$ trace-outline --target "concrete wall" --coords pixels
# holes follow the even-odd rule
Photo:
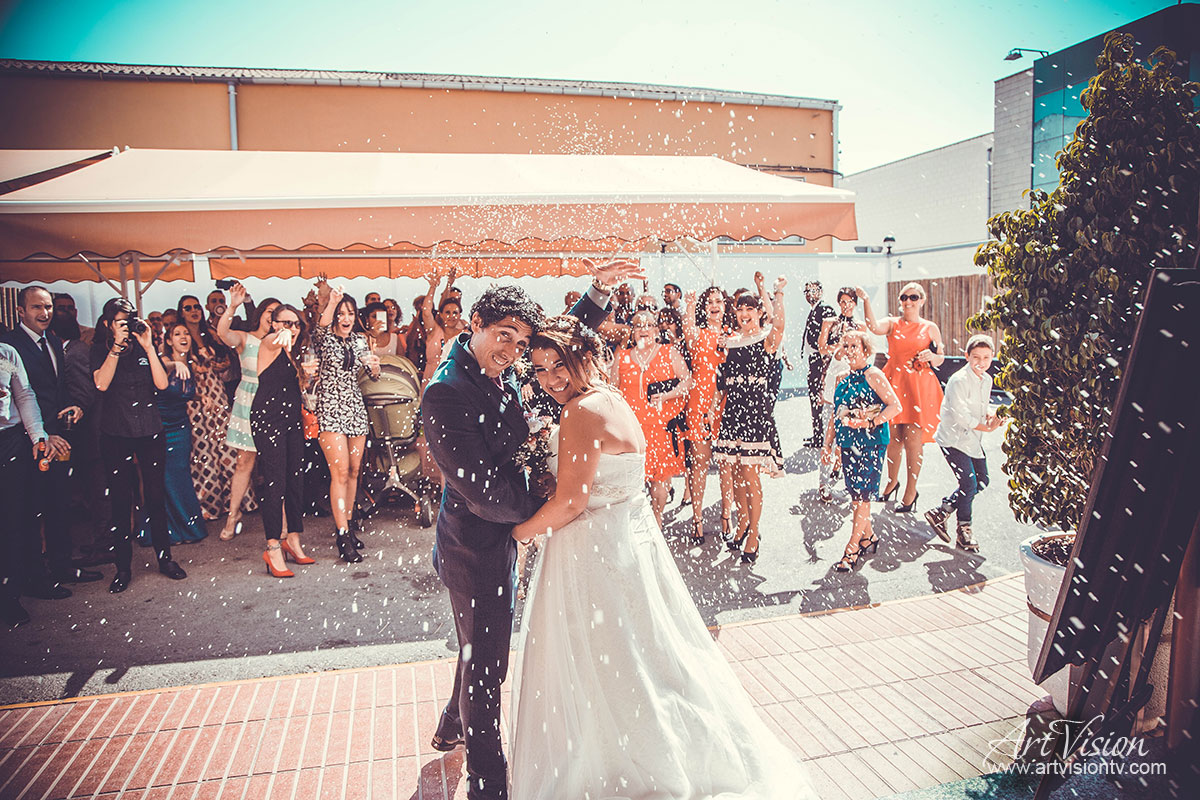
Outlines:
[[[992,165],[991,214],[1029,207],[1028,198],[1022,195],[1030,188],[1032,171],[1033,71],[1029,69],[995,82],[994,139]]]
[[[994,138],[990,133],[847,176],[837,185],[855,191],[859,241],[835,244],[835,252],[853,251],[855,245],[880,246],[885,235],[895,237],[892,281],[965,274],[983,274],[973,263],[974,246],[985,238],[990,195],[989,182],[989,157]]]

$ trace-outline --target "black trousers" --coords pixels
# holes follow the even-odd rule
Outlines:
[[[469,800],[503,800],[507,798],[507,762],[501,746],[501,684],[507,672],[513,616],[512,605],[512,580],[503,582],[499,597],[494,589],[485,597],[450,590],[450,597],[460,649],[452,692],[437,729],[437,736],[452,738],[461,733],[465,740]]]
[[[71,568],[72,546],[70,531],[70,518],[72,494],[71,479],[74,464],[70,462],[52,461],[47,472],[34,471],[32,492],[36,513],[35,531],[39,524],[44,538],[46,560],[49,564],[52,573],[70,572]]]
[[[263,498],[262,515],[265,536],[267,540],[284,538],[289,531],[298,533],[303,531],[304,464],[304,440],[301,428],[297,425],[293,428],[268,433],[261,430],[253,430],[253,438],[258,455],[257,460],[263,481],[262,494]],[[285,513],[287,526],[285,530]]]
[[[820,427],[821,413],[821,396],[823,391],[825,377],[830,361],[829,357],[817,355],[809,355],[807,383],[812,415],[814,434],[814,439],[821,435]]]
[[[0,431],[0,509],[5,518],[0,525],[0,591],[15,601],[27,585],[31,569],[41,561],[41,548],[34,526],[33,507],[29,500],[35,467],[32,455],[32,444],[21,424]]]
[[[165,436],[161,431],[154,435],[134,438],[101,434],[101,449],[108,477],[112,514],[111,528],[115,541],[114,562],[119,572],[130,572],[132,559],[132,525],[131,516],[138,487],[138,472],[140,471],[142,494],[142,513],[149,519],[152,544],[159,562],[172,558],[165,498]]]

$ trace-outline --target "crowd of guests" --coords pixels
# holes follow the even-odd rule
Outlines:
[[[122,297],[107,302],[94,330],[78,325],[73,299],[33,285],[18,293],[19,326],[0,337],[0,485],[5,509],[17,509],[3,541],[3,619],[12,626],[30,620],[18,598],[64,599],[69,584],[103,579],[93,566],[110,561],[117,567],[109,591],[122,593],[133,579],[133,541],[152,546],[159,573],[172,580],[187,578],[171,548],[207,537],[206,521],[224,520],[218,538],[228,542],[242,530],[242,514],[261,509],[266,542],[262,560],[271,576],[294,577],[290,565],[312,565],[303,543],[305,514],[330,514],[338,558],[355,564],[365,548],[356,499],[369,426],[359,379],[379,375],[381,356],[405,356],[427,383],[453,339],[470,328],[452,271],[438,297],[442,276],[430,276],[428,291],[414,299],[408,325],[397,301],[369,292],[362,304],[322,278],[298,308],[270,297],[256,302],[234,281],[204,297],[185,294],[174,308],[139,316]],[[605,342],[609,378],[637,414],[647,441],[646,484],[659,523],[680,479],[681,506],[693,510],[687,533],[696,547],[705,544],[704,502],[711,466],[719,473],[722,542],[742,563],[755,564],[761,548],[762,476],[782,475],[783,457],[774,410],[788,356],[783,349],[786,279],[769,287],[758,273],[752,289],[687,291],[667,283],[659,295],[621,285],[599,333]],[[968,366],[951,378],[944,393],[933,370],[946,356],[938,325],[921,316],[926,292],[916,283],[900,290],[898,315],[878,319],[861,287],[841,288],[834,307],[822,301],[822,285],[810,281],[803,290],[809,306],[800,358],[806,355],[814,434],[804,445],[822,448],[819,499],[833,503],[839,473],[851,504],[854,530],[836,569],[847,572],[880,544],[871,527],[871,502],[896,500],[895,514],[914,511],[925,443],[937,443],[958,479],[958,489],[925,515],[937,535],[950,542],[947,520],[956,514],[958,547],[977,550],[970,526],[972,497],[988,483],[980,436],[1000,424],[988,411],[992,340],[977,335],[967,343]],[[74,559],[68,501],[74,494],[101,528],[84,561]],[[524,400],[534,413],[556,416],[558,406],[526,369],[522,377]],[[889,358],[877,368],[870,334],[887,337]],[[423,451],[423,469],[432,484],[440,478]],[[572,291],[563,299],[568,310],[580,296]]]

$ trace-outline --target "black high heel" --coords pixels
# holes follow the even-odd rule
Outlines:
[[[834,567],[835,571],[842,572],[851,572],[859,562],[862,549],[856,549],[852,552],[848,547],[842,558]]]
[[[755,564],[758,556],[758,549],[752,552],[744,551],[741,556],[741,564]]]
[[[336,539],[336,543],[340,558],[347,563],[357,563],[362,561],[363,559],[353,544],[352,537],[345,529],[337,531]]]
[[[869,552],[873,554],[877,552],[880,541],[880,538],[876,535],[872,534],[872,537],[863,544],[863,540],[860,539],[858,552],[861,556]]]
[[[741,531],[740,535],[735,537],[727,542],[727,548],[731,551],[735,552],[740,550],[742,543],[748,535],[749,525],[748,525]]]
[[[919,498],[919,491],[916,493],[912,502],[906,505],[905,504],[894,506],[893,513],[912,513]]]
[[[727,544],[732,541],[731,520],[730,516],[723,514],[721,518],[721,539]]]
[[[703,532],[703,525],[702,521],[698,519],[694,519],[694,529],[689,538],[691,543],[695,545],[702,545],[705,541],[705,536]]]
[[[880,502],[887,502],[895,496],[899,490],[901,482],[897,481],[890,490],[886,490],[880,497]]]

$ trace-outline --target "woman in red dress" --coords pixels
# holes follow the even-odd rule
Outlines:
[[[691,384],[689,371],[679,350],[673,346],[657,342],[658,328],[656,316],[651,310],[635,313],[632,322],[633,347],[617,351],[610,376],[638,418],[646,440],[645,477],[650,487],[651,507],[660,527],[671,479],[684,473],[683,457],[673,446],[667,423],[683,411]]]
[[[898,490],[901,459],[906,463],[906,481],[900,504],[892,509],[897,513],[912,512],[918,496],[917,483],[922,465],[924,444],[932,441],[939,422],[943,392],[933,369],[945,360],[943,340],[937,324],[920,316],[926,297],[924,288],[916,283],[908,283],[899,291],[901,314],[876,320],[865,291],[858,290],[863,301],[867,326],[874,334],[886,336],[888,341],[888,362],[882,369],[902,405],[902,411],[891,420],[891,439],[887,449],[888,484],[883,493],[885,501]]]
[[[685,435],[689,452],[687,468],[688,486],[692,502],[694,531],[691,538],[696,545],[703,543],[703,501],[707,475],[712,457],[712,443],[719,431],[720,409],[716,402],[717,371],[725,359],[725,339],[734,326],[732,305],[724,291],[716,286],[711,286],[698,296],[694,290],[686,293],[683,317],[685,338],[691,362],[692,384],[688,397],[686,414],[687,428]],[[722,507],[722,529],[726,539],[731,535],[728,508]]]

